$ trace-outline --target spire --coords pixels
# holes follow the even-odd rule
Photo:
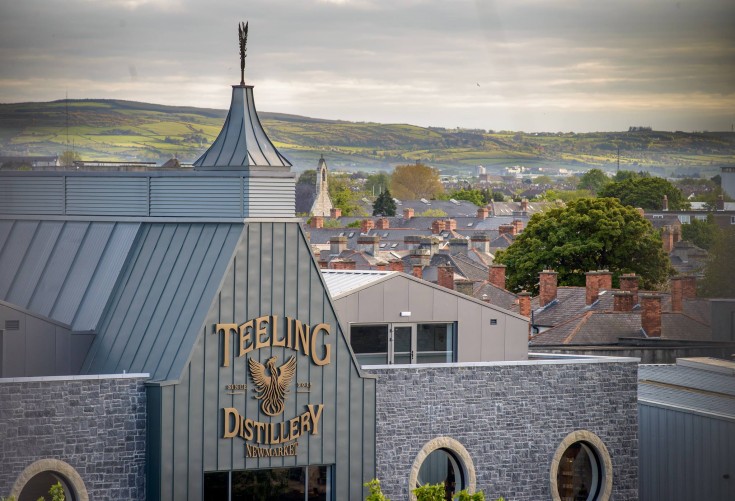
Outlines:
[[[239,23],[238,28],[241,74],[241,84],[232,86],[232,98],[230,108],[223,127],[218,136],[207,151],[193,163],[196,170],[223,170],[246,169],[253,167],[275,167],[290,168],[291,164],[284,156],[280,154],[268,137],[261,124],[255,108],[253,94],[253,86],[244,84],[244,75],[248,24]]]

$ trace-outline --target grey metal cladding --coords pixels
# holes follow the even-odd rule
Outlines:
[[[0,232],[5,238],[0,248],[0,299],[60,322],[71,325],[74,331],[86,331],[95,329],[138,231],[139,223],[86,222],[62,221],[2,220],[0,224]]]
[[[150,178],[150,216],[159,217],[169,216],[174,217],[184,214],[200,217],[243,217],[240,202],[242,195],[242,177],[197,177],[193,178],[175,177]]]
[[[263,222],[247,224],[216,290],[210,295],[202,294],[201,303],[211,305],[198,324],[198,336],[195,343],[181,343],[182,351],[191,350],[189,361],[178,380],[150,387],[149,392],[161,406],[149,424],[149,431],[161,439],[149,451],[148,499],[196,501],[202,499],[202,472],[292,466],[310,464],[335,464],[335,499],[348,500],[363,499],[362,483],[375,475],[375,379],[362,377],[339,325],[318,269],[298,223]],[[222,367],[220,341],[213,327],[217,322],[240,323],[252,318],[269,314],[300,319],[312,326],[323,322],[332,325],[331,335],[323,337],[331,347],[331,363],[318,367],[307,356],[297,356],[296,381],[309,381],[312,385],[309,394],[293,390],[285,401],[284,420],[303,413],[307,404],[324,403],[319,435],[303,434],[295,457],[245,458],[245,443],[239,438],[222,439],[223,407],[234,407],[251,419],[269,422],[280,419],[265,416],[250,390],[241,394],[226,394],[223,385],[248,382],[246,357],[238,358],[228,367]],[[277,356],[280,364],[295,352],[285,348],[269,346],[250,353],[264,363],[270,356]],[[184,335],[183,330],[170,326],[161,335],[170,336],[177,345]]]
[[[33,178],[29,177],[3,177],[0,183],[0,214],[41,214],[64,215],[64,177]]]
[[[106,215],[129,216],[146,216],[148,211],[148,195],[147,178],[141,177],[83,177],[71,176],[66,178],[66,215]]]
[[[121,278],[121,285],[114,294],[82,369],[83,373],[96,374],[119,373],[123,371],[150,373],[153,380],[178,379],[183,371],[209,306],[231,257],[242,229],[242,224],[206,223],[175,224],[171,223],[143,224],[140,237],[131,252],[128,263]]]
[[[233,86],[231,103],[228,115],[218,136],[207,151],[193,163],[196,168],[242,168],[252,166],[269,166],[290,167],[291,163],[279,153],[264,131],[255,109],[252,86]]]
[[[244,179],[243,198],[244,217],[292,217],[295,212],[295,187],[293,178],[274,178],[253,177]]]

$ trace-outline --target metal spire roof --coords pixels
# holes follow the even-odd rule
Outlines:
[[[229,113],[221,131],[217,138],[207,151],[193,163],[196,169],[240,169],[252,167],[283,167],[288,168],[292,165],[286,158],[279,153],[264,131],[257,114],[254,103],[253,94],[253,85],[234,85]]]

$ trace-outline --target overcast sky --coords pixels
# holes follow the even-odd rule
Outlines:
[[[730,130],[735,118],[735,0],[113,0],[0,0],[0,102],[41,101],[69,98],[116,98],[165,104],[228,108],[231,84],[239,83],[237,22],[250,21],[246,81],[254,86],[258,110],[357,121],[532,131],[590,131],[625,130],[632,125],[648,125],[661,130]]]

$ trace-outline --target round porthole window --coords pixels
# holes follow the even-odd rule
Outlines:
[[[595,435],[589,432],[581,430],[572,433],[565,438],[559,446],[552,461],[551,470],[551,491],[553,501],[607,501],[610,497],[612,486],[612,463],[608,452],[603,442]]]
[[[445,499],[451,500],[455,494],[466,488],[470,493],[474,493],[476,485],[476,477],[474,465],[469,454],[462,444],[449,437],[437,437],[424,445],[418,453],[411,470],[408,483],[409,497],[412,501],[417,500],[413,490],[426,484],[443,484],[445,491]]]
[[[10,495],[19,501],[35,501],[41,497],[48,498],[50,487],[60,482],[63,489],[66,501],[89,501],[88,494],[82,478],[74,468],[61,460],[53,459],[41,459],[26,467],[16,480],[11,490]]]

